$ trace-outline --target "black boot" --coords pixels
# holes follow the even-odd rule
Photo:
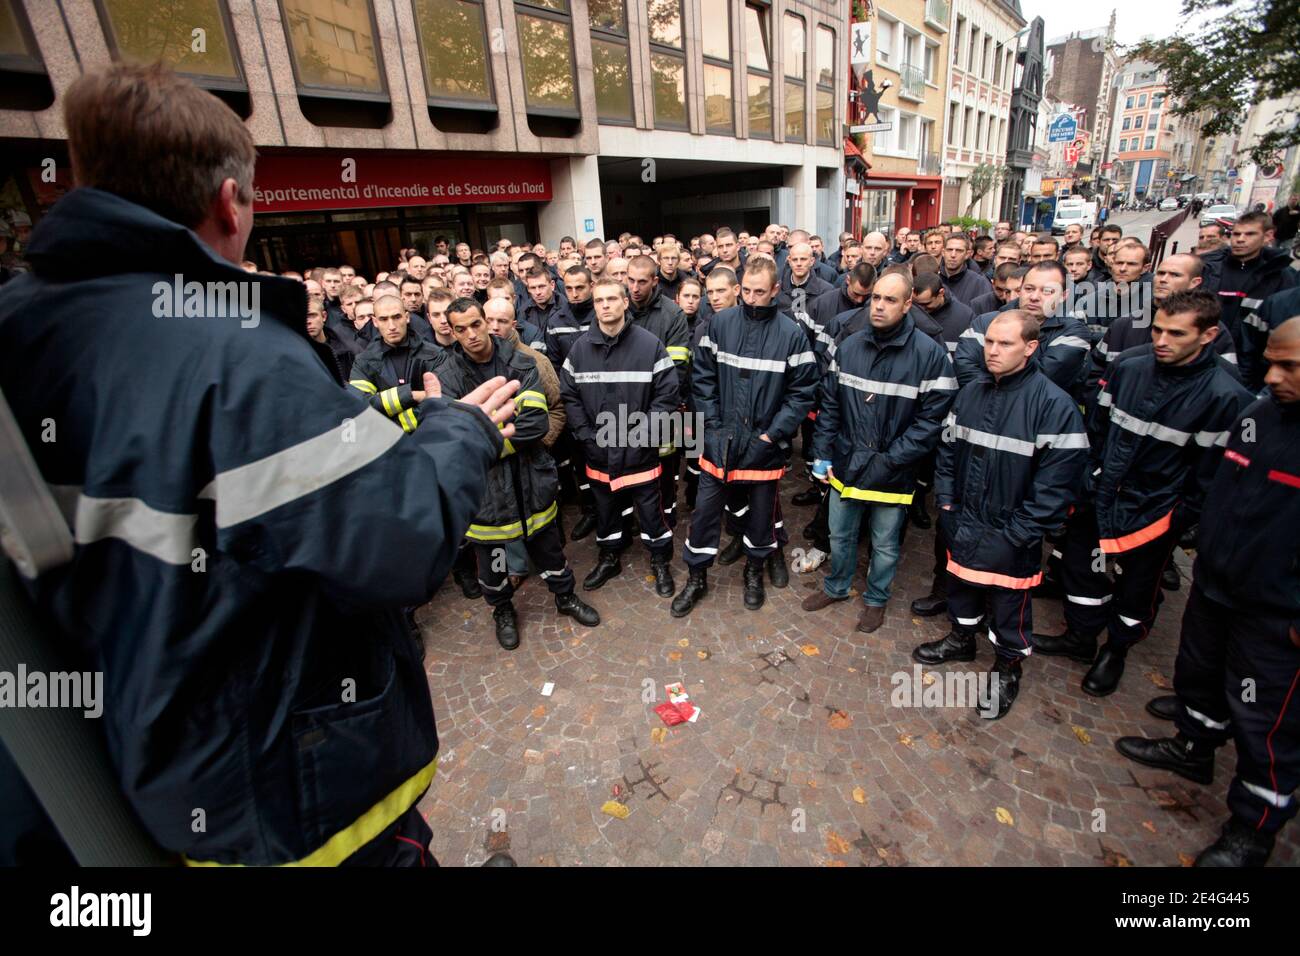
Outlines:
[[[573,618],[581,625],[591,628],[598,626],[601,618],[596,610],[582,601],[575,592],[571,591],[565,594],[555,595],[556,608],[559,613]]]
[[[991,700],[978,703],[976,707],[977,713],[982,717],[992,720],[1000,719],[1008,713],[1017,696],[1022,672],[1020,659],[1008,659],[998,656],[995,660],[994,668],[989,672],[989,680]]]
[[[1178,569],[1171,561],[1165,568],[1162,573],[1161,586],[1164,590],[1177,591],[1180,589],[1181,579]]]
[[[673,600],[671,606],[671,613],[673,617],[680,618],[688,615],[697,602],[708,593],[707,568],[690,568],[688,580],[684,587]]]
[[[669,597],[674,594],[675,586],[670,567],[670,559],[668,555],[651,557],[651,570],[654,577],[656,594],[661,597]]]
[[[1117,739],[1115,745],[1118,752],[1128,758],[1144,765],[1171,771],[1196,783],[1208,785],[1213,782],[1215,747],[1190,740],[1180,733],[1170,738],[1151,738],[1128,736]]]
[[[928,617],[937,616],[946,612],[948,607],[947,598],[946,581],[941,577],[937,577],[929,594],[915,600],[911,604],[911,611],[919,617]]]
[[[932,520],[926,507],[925,495],[921,493],[916,493],[909,507],[909,514],[912,524],[917,528],[923,530],[931,528]]]
[[[767,558],[765,562],[769,579],[773,587],[780,588],[787,588],[790,580],[789,569],[786,563],[783,550],[778,546],[775,552]]]
[[[519,646],[520,638],[518,631],[516,614],[512,603],[508,602],[494,607],[493,612],[497,639],[502,649],[513,650]]]
[[[1064,656],[1079,663],[1092,664],[1097,654],[1097,640],[1095,636],[1088,638],[1078,634],[1067,627],[1066,631],[1059,635],[1042,634],[1036,633],[1032,634],[1034,651],[1045,656]]]
[[[580,540],[591,534],[595,530],[597,521],[595,513],[584,512],[573,528],[569,536],[571,540],[575,541]]]
[[[725,566],[733,564],[744,555],[744,548],[741,535],[736,535],[720,553],[717,559],[719,564]]]
[[[923,643],[912,650],[911,657],[916,662],[929,665],[937,665],[955,661],[974,661],[976,657],[976,631],[972,629],[960,629],[956,627],[940,640]]]
[[[1218,840],[1199,854],[1193,864],[1198,867],[1261,867],[1265,865],[1273,849],[1275,835],[1262,833],[1234,816],[1226,823]]]
[[[475,600],[482,598],[482,591],[474,572],[465,573],[459,569],[453,569],[453,577],[457,585],[461,588],[463,596],[468,599]]]
[[[622,569],[619,552],[601,549],[597,563],[593,569],[583,580],[583,589],[589,591],[598,589],[610,580],[620,574]]]
[[[819,504],[821,497],[821,490],[817,485],[813,485],[804,491],[793,495],[791,499],[792,504],[799,506],[805,506]]]
[[[1100,650],[1095,661],[1083,679],[1081,687],[1084,692],[1097,697],[1109,696],[1116,690],[1124,671],[1127,649],[1118,647],[1108,641]]]
[[[1171,721],[1176,719],[1178,711],[1178,699],[1176,695],[1167,695],[1154,698],[1148,701],[1145,708],[1148,713],[1160,719]]]
[[[743,596],[744,606],[749,610],[759,610],[765,602],[764,575],[764,565],[761,561],[756,563],[752,559],[747,561],[744,571],[744,585]]]

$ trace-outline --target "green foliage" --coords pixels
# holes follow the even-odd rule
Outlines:
[[[982,163],[973,168],[968,180],[970,189],[970,199],[964,216],[969,217],[977,203],[1003,180],[1006,172],[1006,167],[987,163]]]

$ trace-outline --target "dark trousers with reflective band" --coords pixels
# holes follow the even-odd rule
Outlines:
[[[960,631],[977,631],[987,620],[987,633],[999,657],[1011,660],[1020,660],[1032,654],[1032,602],[1030,589],[1016,589],[972,583],[947,572],[948,613],[953,626]]]
[[[1289,638],[1290,621],[1284,616],[1231,608],[1214,601],[1194,583],[1185,613],[1174,684],[1181,704],[1177,727],[1187,735],[1204,734],[1192,710],[1219,723],[1227,722],[1236,744],[1237,760],[1236,772],[1228,792],[1228,806],[1235,817],[1263,832],[1276,832],[1300,810],[1300,680],[1300,649]],[[1214,665],[1222,659],[1216,698]]]
[[[707,568],[713,564],[717,555],[724,514],[730,496],[735,494],[734,503],[743,494],[743,505],[734,512],[747,555],[754,560],[765,559],[777,548],[776,523],[779,519],[779,480],[724,483],[708,472],[701,474],[696,505],[683,553],[684,562],[692,568]]]
[[[662,471],[658,481],[658,485],[661,496],[664,519],[670,529],[675,528],[677,517],[676,513],[678,500],[677,489],[683,456],[681,451],[674,451],[671,455],[661,456],[659,462],[662,467]]]
[[[1064,615],[1069,628],[1083,637],[1094,637],[1108,629],[1108,642],[1119,647],[1129,648],[1148,634],[1163,600],[1161,577],[1171,557],[1176,538],[1171,530],[1133,549],[1109,557],[1119,565],[1120,573],[1115,574],[1113,585],[1104,572],[1104,564],[1096,527],[1096,517],[1091,508],[1081,508],[1069,518],[1065,537],[1060,546],[1062,583],[1065,592]]]
[[[624,513],[630,508],[634,509],[640,528],[641,540],[653,554],[670,555],[673,547],[672,529],[668,524],[662,504],[661,484],[658,478],[610,492],[609,486],[593,477],[591,481],[597,516],[596,543],[601,550],[622,551],[632,544]]]
[[[414,805],[376,837],[364,845],[340,864],[341,867],[435,867],[439,865],[428,846],[433,834],[418,809],[418,805]]]
[[[591,486],[594,481],[586,474],[586,462],[581,443],[570,437],[569,441],[570,445],[569,454],[573,479],[575,483],[580,510],[584,514],[595,514],[595,504]]]
[[[733,537],[741,536],[746,533],[749,510],[749,493],[745,484],[732,483],[726,497],[725,510],[725,531]],[[778,490],[776,501],[774,529],[778,546],[784,548],[788,541],[788,534],[785,528],[779,493],[779,482],[777,482]]]
[[[566,594],[574,590],[574,575],[565,558],[558,521],[553,520],[524,540],[524,546],[530,559],[551,592],[557,595]],[[478,566],[478,579],[488,604],[494,607],[510,602],[514,592],[508,576],[508,541],[492,542],[474,541]]]

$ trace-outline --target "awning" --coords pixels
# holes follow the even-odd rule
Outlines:
[[[877,179],[869,180],[863,184],[866,189],[877,189],[910,188],[918,186],[918,182],[914,180],[886,180]]]

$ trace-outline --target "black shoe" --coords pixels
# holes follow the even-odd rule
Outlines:
[[[911,611],[919,617],[928,617],[937,616],[946,612],[948,607],[946,587],[936,583],[929,594],[915,600],[911,604]]]
[[[463,596],[468,599],[475,600],[482,598],[482,590],[474,574],[465,574],[458,570],[454,570],[453,575],[454,581],[458,584],[462,591]]]
[[[595,530],[597,521],[594,513],[583,513],[580,518],[571,531],[569,538],[574,541],[580,540],[591,534]]]
[[[765,563],[769,579],[773,587],[780,588],[785,588],[789,586],[789,569],[785,561],[785,557],[782,549],[778,547],[776,551],[766,559]]]
[[[651,570],[654,576],[656,594],[661,597],[669,597],[673,595],[675,590],[675,585],[672,575],[669,560],[667,556],[660,558],[651,558]]]
[[[1121,737],[1115,741],[1116,750],[1125,757],[1147,766],[1168,770],[1196,783],[1208,785],[1213,782],[1214,770],[1214,750],[1213,746],[1199,745],[1180,734],[1169,738],[1149,738],[1134,736]]]
[[[909,515],[912,523],[917,529],[926,530],[932,527],[932,520],[926,507],[924,494],[915,494],[909,509]]]
[[[805,490],[792,496],[791,503],[797,506],[806,506],[820,503],[822,493],[818,486],[814,485]]]
[[[520,641],[515,610],[512,604],[507,602],[494,608],[493,613],[497,639],[502,649],[513,650],[519,646]]]
[[[990,693],[995,696],[990,701],[977,703],[976,711],[980,716],[990,720],[999,720],[1008,713],[1017,696],[1022,672],[1020,661],[996,657],[994,667],[989,673]],[[985,709],[985,703],[992,704],[994,709]]]
[[[504,852],[497,852],[490,857],[481,865],[484,867],[516,867],[517,864],[513,857]]]
[[[911,657],[916,662],[929,665],[937,665],[955,661],[974,661],[976,657],[976,637],[974,631],[960,631],[954,628],[950,633],[940,640],[923,643],[912,650]]]
[[[1097,654],[1097,637],[1086,638],[1067,628],[1065,632],[1059,635],[1033,633],[1032,637],[1035,653],[1050,656],[1064,656],[1079,663],[1092,664]]]
[[[1181,576],[1176,566],[1172,562],[1167,565],[1162,573],[1161,582],[1161,587],[1166,590],[1177,591],[1180,589],[1181,581]]]
[[[1148,713],[1160,719],[1171,721],[1176,719],[1178,711],[1178,699],[1176,695],[1167,695],[1154,698],[1148,701],[1145,708]]]
[[[1116,690],[1124,671],[1127,650],[1114,647],[1110,642],[1102,646],[1095,661],[1083,679],[1081,685],[1082,690],[1092,696],[1101,697],[1108,696]]]
[[[1234,816],[1226,823],[1218,840],[1199,854],[1193,864],[1198,867],[1263,867],[1267,861],[1274,846],[1275,835],[1258,832],[1250,825],[1239,820]]]
[[[722,549],[717,559],[719,564],[725,566],[733,564],[744,555],[744,545],[740,535],[733,537],[726,547]]]
[[[1179,542],[1179,546],[1186,550],[1196,550],[1199,531],[1199,524],[1195,524],[1188,528],[1181,536]]]
[[[744,606],[749,610],[759,610],[765,602],[764,577],[764,564],[748,561],[744,570],[744,587],[743,596]]]
[[[598,589],[613,578],[621,574],[622,567],[619,553],[602,549],[599,554],[598,561],[594,568],[583,580],[583,590],[589,591]]]
[[[561,614],[572,617],[580,624],[586,627],[593,628],[599,625],[600,619],[598,612],[593,608],[582,601],[572,590],[566,594],[556,595],[555,600],[557,611]]]
[[[680,618],[688,615],[697,602],[705,596],[708,590],[707,575],[707,568],[692,568],[689,572],[689,577],[686,584],[673,600],[671,606],[671,613],[673,617]]]

